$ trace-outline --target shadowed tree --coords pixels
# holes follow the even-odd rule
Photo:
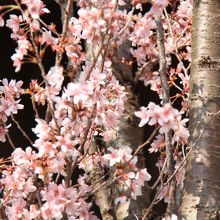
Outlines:
[[[220,180],[219,176],[220,156],[220,140],[219,136],[220,130],[220,118],[219,114],[220,106],[220,25],[220,0],[211,0],[207,1],[201,0],[195,0],[193,4],[193,21],[192,44],[192,61],[190,87],[190,113],[189,128],[191,137],[189,141],[189,148],[191,151],[186,163],[185,180],[182,202],[180,209],[181,215],[186,220],[205,219],[219,219],[218,215],[220,204]]]

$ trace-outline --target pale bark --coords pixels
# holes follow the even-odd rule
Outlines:
[[[193,9],[192,58],[192,63],[190,85],[190,124],[189,128],[190,132],[189,148],[193,148],[187,160],[182,203],[180,209],[181,215],[181,219],[190,220],[194,220],[219,219],[218,213],[220,206],[220,176],[219,172],[220,162],[220,119],[219,114],[215,114],[220,110],[220,12],[220,0],[194,0]]]

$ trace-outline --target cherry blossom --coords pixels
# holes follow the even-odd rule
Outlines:
[[[159,151],[157,150],[163,149],[165,147],[165,143],[164,136],[160,134],[159,133],[156,137],[156,138],[151,145],[151,148],[148,149],[150,153],[157,152]]]
[[[150,118],[148,113],[147,108],[143,107],[139,108],[142,110],[140,111],[135,112],[135,115],[140,118],[141,118],[141,122],[139,123],[139,127],[143,127],[146,123],[147,124]]]
[[[20,25],[21,22],[23,21],[22,16],[18,16],[13,14],[11,14],[10,17],[11,18],[6,21],[6,26],[10,28],[14,33],[17,33],[19,29]]]
[[[119,162],[125,163],[125,162],[130,160],[132,157],[131,153],[131,149],[130,148],[122,149],[115,149],[111,147],[108,148],[108,150],[112,153],[104,155],[104,159],[109,161],[109,165],[112,166],[117,163],[121,163]]]
[[[22,0],[21,3],[26,5],[29,13],[33,19],[37,19],[39,18],[41,14],[45,13],[49,13],[49,10],[46,8],[45,7],[42,1],[40,0]]]
[[[160,192],[156,200],[168,201],[169,184],[163,185],[169,176],[165,162],[168,158],[166,154],[167,143],[166,134],[170,132],[174,149],[173,156],[176,170],[180,168],[189,135],[187,127],[188,123],[189,64],[191,60],[191,40],[192,0],[180,0],[174,10],[166,10],[170,1],[164,0],[150,1],[149,10],[145,10],[145,3],[138,0],[131,1],[131,7],[123,11],[122,7],[126,6],[126,1],[100,0],[81,0],[77,2],[77,16],[67,16],[67,21],[63,21],[63,34],[59,31],[54,23],[47,24],[42,15],[49,12],[43,0],[21,0],[17,6],[5,6],[0,9],[0,26],[6,25],[12,32],[11,37],[16,43],[17,47],[11,57],[15,72],[19,72],[23,64],[31,62],[38,67],[41,75],[38,80],[33,79],[29,86],[24,86],[22,81],[4,79],[0,80],[0,141],[5,142],[10,135],[10,129],[9,118],[26,107],[22,103],[23,95],[28,96],[32,102],[35,114],[34,119],[36,123],[35,127],[31,128],[35,137],[33,143],[28,146],[20,146],[14,150],[0,180],[3,196],[1,200],[5,213],[9,219],[69,219],[92,220],[98,219],[92,210],[93,202],[97,192],[111,188],[110,208],[114,209],[121,205],[131,203],[131,199],[135,200],[142,195],[142,189],[147,182],[151,180],[151,175],[145,167],[139,167],[139,151],[144,146],[122,146],[118,142],[119,130],[127,112],[127,106],[130,101],[127,82],[118,81],[117,71],[114,67],[114,57],[117,51],[125,42],[130,41],[127,49],[132,54],[128,62],[130,66],[135,65],[138,70],[134,74],[135,81],[129,87],[135,86],[138,81],[153,91],[158,98],[158,103],[150,101],[133,112],[129,116],[136,116],[139,120],[139,127],[149,126],[156,130],[146,147],[149,153],[158,153],[158,160],[155,166],[160,170],[165,165],[158,188]],[[164,31],[164,39],[167,83],[170,89],[174,88],[179,91],[170,97],[166,104],[163,99],[163,88],[159,66],[160,58],[158,54],[156,17],[160,17]],[[44,56],[46,50],[52,50],[56,58],[50,66],[44,67]],[[179,188],[184,173],[178,171],[175,176]],[[44,117],[37,111],[41,108],[47,109]],[[173,214],[163,219],[177,219],[177,215]],[[122,56],[121,64],[126,65],[127,60]],[[93,181],[100,169],[101,177]],[[182,103],[179,107],[175,103]],[[64,13],[71,14],[68,10]]]
[[[64,78],[63,73],[63,68],[58,66],[53,66],[55,67],[51,67],[46,77],[47,80],[49,85],[50,85],[49,91],[50,95],[58,95],[62,87],[63,82]]]

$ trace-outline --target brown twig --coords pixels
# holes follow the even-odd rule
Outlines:
[[[6,137],[7,137],[9,143],[14,150],[16,149],[16,147],[14,143],[9,134],[10,133],[6,133]]]
[[[166,67],[167,69],[166,62],[166,57],[164,41],[164,32],[160,17],[158,18],[159,17],[155,18],[155,22],[157,27],[156,31],[157,33],[157,43],[159,59],[159,71],[161,81],[161,85],[163,92],[163,105],[170,103],[170,89],[168,83],[166,72]],[[175,170],[175,163],[173,154],[172,137],[172,131],[170,128],[165,134],[166,148],[167,166],[168,178],[172,175]],[[176,182],[175,178],[173,178],[170,183],[169,190],[169,202],[167,208],[167,214],[169,215],[177,212],[176,201]]]
[[[186,32],[187,28],[185,28],[177,39],[175,39],[173,31],[171,25],[169,17],[166,9],[164,9],[165,18],[168,20],[168,27],[170,34],[173,39],[175,47],[175,50],[174,54],[178,60],[182,65],[183,71],[185,75],[187,75],[187,71],[188,72],[184,65],[184,64],[181,59],[179,55],[178,49],[178,45],[177,45],[179,40],[182,38],[184,33]]]
[[[111,37],[109,33],[110,28],[113,20],[113,16],[112,15],[109,22],[109,26],[107,27],[105,32],[102,37],[101,43],[99,47],[95,56],[93,56],[93,58],[88,68],[85,73],[85,75],[83,79],[85,81],[87,81],[89,78],[92,71],[95,66],[98,59],[102,51],[105,47],[108,47],[111,39]],[[113,15],[117,9],[118,5],[118,1],[120,0],[116,0],[114,9],[113,10]],[[94,50],[91,51],[94,52]],[[107,35],[107,39],[106,37]]]
[[[62,0],[60,4],[59,4],[61,7],[61,11],[63,22],[62,33],[60,39],[61,39],[61,43],[63,42],[67,34],[68,25],[69,19],[71,15],[73,4],[73,0],[64,0],[63,2]],[[60,63],[62,59],[63,52],[58,52],[56,55],[56,65],[60,65]],[[61,6],[64,4],[64,1],[67,1],[66,6],[66,8]]]
[[[155,128],[153,132],[152,132],[150,136],[143,144],[139,145],[133,155],[137,155],[138,152],[145,146],[151,142],[158,131],[160,127],[159,126]]]
[[[42,60],[39,53],[38,48],[35,42],[33,33],[30,29],[31,36],[32,46],[33,44],[35,54],[38,62],[38,66],[40,70],[41,74],[41,75],[43,78],[46,86],[49,91],[49,84],[46,78],[46,73],[43,65]],[[48,90],[48,106],[49,104],[51,114],[54,121],[59,132],[59,126],[54,113],[55,111],[53,104],[53,102],[50,95],[50,93]]]
[[[157,179],[154,184],[151,188],[153,190],[156,188],[160,181],[162,181],[162,178],[164,174],[165,169],[167,165],[167,158],[166,158],[163,165],[162,169],[161,169],[159,177]]]
[[[35,117],[39,119],[40,117],[38,113],[37,107],[35,103],[34,96],[35,95],[31,95],[31,99],[32,105],[35,115]]]
[[[17,127],[25,138],[28,140],[31,145],[33,145],[33,142],[32,141],[24,130],[20,125],[18,121],[12,116],[14,115],[11,115],[12,122],[13,121],[16,125]]]
[[[131,11],[130,12],[130,16],[129,16],[127,21],[124,27],[110,39],[110,43],[115,40],[117,40],[117,38],[121,36],[126,29],[127,29],[130,22],[131,22],[132,18],[135,8],[136,7],[132,7]]]

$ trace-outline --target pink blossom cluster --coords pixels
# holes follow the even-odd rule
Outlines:
[[[101,1],[90,1],[80,0],[79,5],[81,8],[78,13],[79,15],[79,22],[81,25],[83,31],[82,32],[82,38],[94,43],[107,32],[108,30],[110,35],[117,36],[120,31],[129,20],[130,16],[132,13],[128,11],[124,10],[119,10],[115,7],[115,3],[117,3],[113,0]],[[131,26],[130,25],[129,23],[124,33],[121,33],[120,37],[124,35],[128,32],[127,28]],[[119,5],[124,5],[123,1],[119,1]]]
[[[47,82],[47,86],[44,87],[39,85],[37,81],[32,80],[30,86],[30,91],[34,94],[34,98],[37,103],[40,104],[45,105],[46,99],[51,99],[58,95],[62,88],[62,86],[64,79],[63,71],[63,67],[59,66],[52,66],[46,75],[45,78]]]
[[[155,44],[155,32],[156,26],[155,21],[155,17],[163,15],[162,13],[163,13],[164,8],[168,5],[168,1],[166,0],[158,0],[156,1],[152,1],[153,3],[151,8],[148,12],[143,15],[144,14],[138,13],[134,18],[133,25],[133,29],[130,34],[129,37],[132,43],[132,46],[134,46],[137,48],[131,48],[131,52],[133,56],[137,59],[137,62],[140,66],[146,62],[146,60],[154,59],[158,56],[158,52],[157,48]],[[135,6],[137,7],[139,5],[140,8],[140,3]]]
[[[1,183],[4,187],[4,198],[9,201],[6,207],[6,213],[10,219],[22,218],[33,219],[37,218],[50,219],[52,218],[61,219],[65,212],[70,218],[77,217],[80,219],[93,219],[92,214],[89,212],[90,204],[84,201],[91,189],[90,185],[86,185],[84,180],[86,176],[78,180],[80,187],[66,187],[65,183],[61,184],[54,183],[52,179],[53,175],[58,175],[67,176],[66,169],[66,160],[70,159],[76,162],[83,156],[80,147],[83,143],[84,134],[87,127],[89,118],[93,117],[94,123],[91,127],[86,145],[91,146],[97,128],[102,127],[106,129],[102,133],[109,131],[116,126],[123,111],[125,96],[124,88],[120,86],[111,73],[109,66],[110,62],[107,62],[104,69],[105,73],[97,75],[97,70],[95,67],[89,81],[80,83],[69,83],[64,90],[61,97],[49,90],[57,87],[60,89],[60,80],[54,81],[51,79],[60,79],[61,69],[53,67],[47,75],[50,88],[45,89],[51,96],[55,104],[55,118],[48,123],[42,119],[36,119],[37,125],[33,130],[37,137],[34,146],[39,150],[36,152],[28,148],[24,151],[18,147],[12,155],[14,163],[12,167],[5,171]],[[131,195],[135,200],[137,195],[141,195],[141,189],[145,181],[150,181],[150,176],[146,169],[138,170],[136,164],[137,158],[132,156],[132,152],[130,148],[122,149],[107,148],[110,154],[98,155],[95,153],[84,159],[79,166],[82,170],[87,168],[82,164],[86,163],[86,165],[101,161],[103,166],[110,167],[117,166],[117,171],[112,182],[131,190]],[[39,197],[42,205],[29,204],[27,200],[33,194]],[[54,78],[49,79],[54,73]],[[92,163],[87,161],[92,158]],[[42,184],[38,185],[41,180]]]
[[[54,114],[55,117],[48,123],[42,119],[36,119],[37,125],[33,130],[38,138],[33,145],[38,149],[40,155],[42,156],[46,154],[51,157],[58,156],[60,160],[56,164],[60,163],[60,172],[65,173],[61,168],[65,164],[63,161],[66,156],[71,156],[74,158],[80,154],[75,146],[82,144],[84,141],[84,134],[88,126],[90,120],[94,121],[89,130],[89,138],[86,144],[90,145],[90,141],[93,140],[93,136],[97,133],[98,128],[102,128],[102,135],[105,136],[107,131],[108,139],[109,140],[115,136],[110,134],[117,125],[123,112],[124,106],[124,102],[126,99],[126,94],[123,86],[120,86],[112,74],[110,67],[111,63],[109,61],[105,63],[103,73],[99,74],[99,63],[92,72],[89,80],[85,82],[70,82],[63,91],[61,97],[58,94],[61,88],[63,77],[62,72],[62,68],[53,66],[46,76],[49,86],[44,88],[34,83],[35,89],[37,91],[34,95],[35,99],[38,103],[45,104],[45,100],[50,99],[54,102],[55,109]]]
[[[157,152],[161,152],[157,167],[162,168],[166,158],[165,151],[166,146],[165,135],[170,129],[172,132],[172,143],[175,147],[174,158],[176,162],[176,168],[182,159],[182,155],[184,152],[176,150],[179,148],[183,149],[189,136],[189,132],[187,128],[188,119],[185,118],[188,113],[189,81],[189,70],[191,59],[191,34],[192,12],[192,0],[180,0],[176,10],[168,14],[165,7],[164,10],[161,21],[163,25],[164,33],[164,43],[166,51],[166,62],[167,68],[166,72],[170,89],[174,88],[178,92],[170,98],[170,104],[166,104],[162,107],[150,102],[147,107],[141,107],[139,111],[135,112],[136,116],[141,119],[139,126],[141,127],[145,125],[154,126],[154,127],[159,126],[159,133],[150,145],[149,151],[150,153]],[[155,41],[156,37],[154,17],[151,16],[150,12],[155,7],[152,7],[150,11],[144,14],[138,14],[139,18],[136,18],[135,26],[134,30],[131,34],[132,38],[132,42],[136,47],[135,49],[131,49],[132,55],[136,58],[139,65],[143,67],[142,71],[137,71],[137,77],[144,82],[145,86],[150,86],[150,88],[158,94],[161,101],[163,97],[160,74],[155,68],[155,66],[158,62],[158,49]],[[178,100],[181,100],[181,110],[179,111],[171,106]],[[183,177],[183,173],[177,172],[176,177],[178,185]],[[160,197],[165,199],[168,198],[168,187]],[[178,60],[178,65],[174,68],[173,64],[174,59]],[[142,38],[134,37],[141,35],[144,37]],[[147,25],[143,23],[148,19]],[[143,28],[149,26],[148,28]]]
[[[26,6],[26,10],[27,16],[28,18],[32,18],[34,21],[34,19],[38,19],[40,16],[41,15],[45,13],[49,13],[49,11],[45,6],[43,2],[44,1],[38,0],[21,0],[21,4],[25,5]]]
[[[28,146],[25,151],[18,147],[13,153],[12,156],[14,163],[3,172],[3,176],[1,180],[1,183],[4,188],[4,196],[6,204],[6,213],[9,219],[15,220],[16,219],[54,219],[52,218],[61,219],[66,214],[69,219],[97,219],[89,210],[91,206],[85,199],[92,188],[88,184],[88,178],[85,174],[78,179],[78,184],[68,187],[66,186],[64,182],[60,184],[53,182],[51,174],[46,164],[47,160],[46,156],[41,157]],[[39,201],[35,201],[36,198]]]
[[[162,20],[165,33],[165,41],[167,65],[169,67],[172,63],[172,59],[171,54],[175,54],[180,62],[179,61],[179,66],[181,66],[181,70],[175,70],[176,75],[184,81],[188,80],[189,76],[183,69],[184,66],[183,61],[187,61],[191,62],[191,34],[192,12],[192,0],[181,0],[178,6],[177,10],[172,13],[167,17],[162,14],[163,19]],[[152,90],[157,92],[161,96],[160,79],[158,72],[152,69],[154,63],[157,63],[158,53],[155,40],[155,27],[156,27],[154,19],[151,12],[157,8],[157,2],[152,6],[151,10],[143,15],[139,13],[136,18],[133,30],[129,36],[131,41],[133,45],[137,47],[136,49],[131,48],[132,55],[136,58],[139,65],[141,65],[149,61],[149,65],[145,67],[145,71],[141,72],[141,74],[137,71],[138,76],[140,80],[143,80],[145,85],[150,85]],[[183,83],[183,90],[189,85],[188,82],[185,83],[187,84]],[[185,95],[184,102],[186,102],[188,91],[188,89],[186,89],[187,94],[182,94]],[[164,3],[158,3],[164,6],[169,2],[161,1]],[[174,78],[170,78],[171,82],[174,81]],[[172,67],[170,72],[172,72]]]
[[[9,19],[6,22],[6,27],[10,28],[12,31],[11,38],[15,40],[17,42],[18,46],[15,51],[11,58],[13,61],[13,65],[16,67],[15,72],[21,71],[20,70],[21,66],[24,62],[24,58],[26,62],[28,52],[33,50],[32,49],[32,45],[33,46],[29,40],[26,38],[28,37],[26,33],[25,29],[29,24],[32,31],[35,31],[40,29],[40,25],[39,21],[40,15],[44,14],[45,13],[49,13],[49,11],[45,6],[41,0],[22,0],[20,4],[15,9],[20,9],[23,15],[19,15],[11,14]],[[26,8],[27,9],[23,9],[23,4]],[[5,25],[4,24],[3,21],[1,26]],[[11,8],[14,9],[13,7]]]
[[[18,112],[18,110],[22,109],[25,107],[21,104],[20,103],[20,96],[24,91],[21,87],[23,83],[24,82],[20,81],[16,82],[15,80],[11,80],[9,83],[7,79],[2,79],[4,80],[1,80],[2,85],[0,87],[0,140],[1,142],[5,142],[6,140],[5,136],[8,131],[9,126],[10,128],[10,124],[8,125],[5,124],[10,116],[10,115],[19,113]]]
[[[162,107],[159,106],[152,102],[150,102],[147,107],[141,107],[141,111],[139,111],[135,112],[135,115],[141,119],[139,126],[141,127],[147,124],[151,126],[158,124],[160,127],[160,131],[159,129],[160,134],[164,134],[170,130],[171,128],[174,132],[173,141],[180,141],[180,139],[184,143],[186,142],[189,135],[188,131],[185,127],[185,125],[188,120],[189,119],[182,119],[182,113],[175,109],[169,104],[166,104]]]
[[[117,195],[114,199],[115,204],[119,203],[123,203],[127,201],[131,197],[132,199],[136,199],[138,195],[142,195],[141,188],[145,185],[145,181],[149,181],[151,179],[151,175],[148,173],[146,168],[140,170],[137,165],[137,156],[132,155],[132,150],[128,147],[124,148],[114,147],[108,147],[107,152],[102,156],[95,154],[85,157],[83,161],[80,163],[80,167],[85,169],[91,169],[94,165],[98,163],[107,169],[109,169],[109,173],[113,176],[112,183],[118,190]]]
[[[11,14],[9,19],[6,22],[6,26],[12,30],[11,38],[17,41],[18,46],[15,50],[15,52],[11,57],[14,66],[16,67],[15,72],[18,72],[20,69],[23,62],[24,56],[26,56],[28,53],[29,48],[30,50],[30,43],[26,38],[25,34],[24,33],[24,29],[20,29],[20,25],[25,21],[23,17],[24,16],[19,15],[19,16],[12,14]]]
[[[170,130],[172,134],[172,143],[177,148],[174,154],[177,170],[183,155],[178,149],[186,144],[189,134],[186,115],[188,110],[189,69],[186,63],[191,61],[191,36],[190,32],[192,4],[192,0],[180,0],[176,9],[169,13],[165,10],[170,1],[166,0],[150,1],[151,5],[148,12],[143,12],[142,1],[136,0],[132,1],[132,10],[120,10],[125,5],[125,1],[103,0],[78,0],[78,18],[70,17],[63,27],[63,33],[57,33],[55,25],[44,23],[42,15],[49,12],[42,0],[20,0],[16,6],[8,6],[10,10],[20,10],[20,15],[11,14],[5,23],[2,18],[4,11],[0,17],[0,26],[5,25],[12,30],[11,38],[17,42],[17,47],[11,58],[16,72],[20,71],[22,64],[26,62],[31,62],[39,66],[43,81],[32,80],[29,88],[24,91],[33,98],[35,114],[40,104],[48,108],[48,113],[45,118],[35,117],[36,125],[32,130],[37,137],[32,146],[25,149],[17,148],[12,155],[12,163],[3,172],[3,176],[0,181],[3,192],[2,204],[4,204],[5,212],[9,219],[89,219],[97,219],[91,209],[92,204],[89,199],[96,189],[96,184],[91,182],[90,171],[98,166],[103,172],[103,177],[100,181],[115,187],[117,191],[112,198],[115,205],[126,203],[130,198],[134,199],[143,194],[141,190],[144,184],[152,178],[145,168],[138,168],[138,158],[132,149],[127,146],[123,147],[117,145],[117,130],[124,113],[127,96],[125,89],[116,78],[111,59],[114,55],[116,48],[120,47],[123,42],[129,40],[131,43],[130,50],[132,57],[130,62],[136,61],[138,69],[135,77],[158,94],[161,100],[163,92],[160,75],[157,67],[159,62],[158,49],[156,42],[156,24],[155,19],[161,18],[164,31],[164,43],[166,51],[166,71],[169,87],[178,89],[178,93],[170,98],[170,102],[161,106],[152,102],[134,113],[140,120],[139,127],[147,126],[160,127],[155,138],[150,144],[149,153],[161,152],[157,167],[161,168],[165,162],[165,134]],[[11,114],[17,114],[18,110],[24,107],[20,102],[20,95],[24,92],[21,81],[2,79],[0,89],[0,141],[6,141],[5,136],[9,127],[6,123]],[[47,48],[51,48],[56,55],[55,63],[46,71],[43,66],[42,59]],[[62,62],[63,55],[68,58],[73,69],[68,70]],[[182,101],[182,109],[178,110],[172,106],[178,98]],[[73,183],[71,177],[77,174],[78,170],[82,171],[82,175],[77,178],[77,183]],[[167,199],[168,186],[163,191],[159,197]],[[98,146],[96,139],[100,137],[104,143],[102,147]],[[179,181],[182,177],[182,173],[178,172],[176,177]],[[179,61],[177,65],[173,66],[174,57]],[[172,220],[177,216],[171,215]],[[166,175],[166,169],[163,174]]]
[[[147,107],[141,107],[139,111],[135,112],[136,116],[141,119],[139,126],[141,127],[147,124],[151,126],[155,126],[155,125],[159,126],[159,133],[153,141],[152,140],[151,147],[147,150],[151,153],[157,152],[161,152],[157,165],[160,168],[162,168],[165,162],[166,157],[163,152],[165,151],[166,144],[165,140],[165,136],[169,131],[173,131],[172,140],[172,145],[176,145],[178,147],[179,145],[183,147],[187,142],[189,136],[189,132],[186,126],[187,121],[188,123],[188,118],[183,118],[184,114],[184,111],[179,111],[171,106],[173,105],[168,103],[161,107],[152,102],[150,102]],[[168,202],[168,194],[169,190],[167,186],[162,191],[158,196],[158,200],[164,199],[165,202]],[[175,169],[179,168],[180,161],[182,160],[181,152],[176,151],[174,155],[174,159],[176,163]],[[183,178],[183,172],[178,171],[175,176],[178,185],[180,184]],[[166,174],[166,168],[163,173]]]

